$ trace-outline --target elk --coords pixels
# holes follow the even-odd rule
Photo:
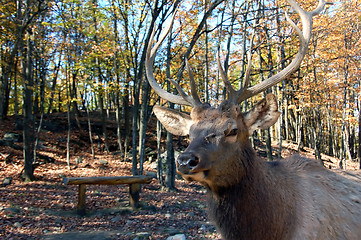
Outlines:
[[[285,79],[300,66],[302,60],[306,54],[311,35],[313,16],[321,12],[327,2],[320,0],[315,10],[308,12],[304,10],[293,0],[287,0],[300,17],[302,22],[302,30],[286,15],[287,20],[297,33],[300,39],[299,51],[291,63],[277,74],[247,89],[248,83],[238,90],[233,89],[218,59],[220,72],[228,93],[228,99],[214,107],[207,103],[202,103],[196,92],[195,84],[187,59],[186,66],[190,75],[191,96],[187,95],[176,82],[171,80],[180,94],[178,95],[167,92],[157,84],[152,69],[157,50],[169,32],[170,26],[154,46],[149,44],[146,57],[146,72],[148,81],[158,95],[168,101],[193,107],[190,114],[155,105],[153,109],[156,116],[168,131],[176,135],[184,136],[189,135],[190,141],[189,145],[176,161],[177,171],[185,180],[198,182],[206,187],[209,215],[224,239],[230,240],[237,239],[259,240],[270,239],[361,239],[361,179],[355,175],[346,176],[326,169],[319,162],[296,155],[279,161],[267,162],[259,158],[250,144],[249,137],[254,130],[268,128],[276,122],[280,114],[275,95],[269,94],[249,111],[244,113],[240,111],[239,103],[267,89]],[[151,39],[156,35],[154,30]]]

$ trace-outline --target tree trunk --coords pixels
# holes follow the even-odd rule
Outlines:
[[[35,116],[39,114],[39,78],[39,65],[38,60],[37,62],[35,58],[33,61],[34,67],[33,66],[34,71],[33,93],[34,97],[33,98],[33,113]]]
[[[104,95],[102,92],[102,90],[100,90],[98,94],[99,104],[101,117],[102,131],[103,136],[104,140],[104,144],[105,150],[108,154],[109,152],[108,138],[107,131],[106,117],[106,113],[104,107],[104,100],[103,102]]]
[[[128,80],[125,81],[127,81],[126,84],[124,91],[123,103],[124,119],[125,122],[124,127],[125,134],[124,143],[124,156],[125,160],[128,160],[128,150],[129,146],[130,128],[130,119],[129,100],[129,84]],[[129,78],[125,78],[127,79]]]
[[[40,61],[40,69],[41,67],[40,76],[40,81],[41,79],[40,88],[40,109],[41,117],[39,122],[35,140],[34,149],[34,160],[32,161],[36,162],[37,160],[37,151],[39,140],[41,130],[44,116],[44,109],[45,95],[45,91],[46,71],[46,64],[44,60],[42,58]]]
[[[320,110],[318,105],[316,108],[312,109],[312,113],[313,117],[312,122],[313,127],[312,130],[314,138],[314,144],[315,158],[320,161],[320,162],[323,166],[323,163],[321,155],[321,149],[320,151],[322,140],[322,128],[323,128],[320,115]]]
[[[84,105],[87,117],[88,127],[89,136],[90,144],[92,155],[93,161],[95,158],[95,152],[93,142],[92,133],[91,118],[90,120],[89,107],[88,109],[89,104],[87,101]],[[84,95],[86,95],[86,88],[84,88]]]
[[[173,135],[169,132],[167,132],[166,146],[167,150],[166,168],[166,172],[165,185],[168,191],[170,190],[174,190],[175,188],[175,178],[176,170],[174,153],[173,140]],[[170,65],[171,61],[171,53],[172,33],[172,29],[170,29],[168,39],[167,49],[166,70],[166,75],[169,80],[171,77]],[[169,81],[167,81],[167,90],[169,93],[171,85]],[[174,109],[174,105],[173,103],[169,103],[169,108]]]
[[[120,153],[125,157],[122,144],[122,140],[121,125],[121,115],[120,98],[120,92],[116,93],[116,114],[117,132],[117,141]]]
[[[157,176],[160,186],[165,186],[163,176],[163,161],[161,157],[161,143],[162,131],[162,127],[160,121],[157,120]]]
[[[18,90],[17,73],[18,69],[17,68],[17,64],[15,64],[14,75],[14,94],[13,92],[14,96],[14,114],[16,117],[17,119],[19,112],[18,100],[19,96]]]
[[[38,127],[36,134],[35,142],[34,147],[34,158],[33,162],[36,163],[37,161],[37,149],[38,147],[40,134],[42,126],[44,114],[42,111],[41,116]]]
[[[145,78],[145,81],[143,81],[142,102],[141,109],[141,117],[139,135],[139,151],[140,149],[139,158],[140,165],[139,168],[139,175],[143,175],[143,165],[145,158],[145,143],[147,126],[148,118],[148,108],[149,100],[148,102],[149,96],[149,87],[150,87],[148,82]]]
[[[241,89],[243,86],[243,80],[245,76],[246,68],[246,62],[247,56],[246,52],[247,38],[247,32],[243,30],[242,35],[242,56],[240,69],[241,69],[240,79],[238,88]],[[248,24],[247,17],[249,12],[249,8],[251,4],[247,4],[246,8],[242,10],[243,20],[242,30],[247,28],[247,22]],[[232,5],[232,14],[231,23],[232,21],[231,29],[231,33],[233,32],[233,28],[237,15],[234,11],[235,7],[235,0],[233,0]],[[228,39],[227,46],[227,53],[230,52],[230,39]],[[243,108],[246,109],[246,100],[244,104],[243,103]],[[228,65],[229,56],[226,59]],[[244,86],[247,87],[249,86]]]
[[[205,63],[204,80],[204,84],[205,98],[205,102],[209,102],[209,68],[208,49],[208,34],[207,32],[208,28],[207,24],[207,20],[206,19],[204,27],[205,35]],[[207,9],[207,0],[204,0],[204,12],[206,15]]]
[[[348,126],[345,126],[344,135],[345,147],[346,159],[350,161],[352,160],[352,155],[351,153],[349,140],[350,138],[349,130]]]
[[[59,71],[60,69],[62,52],[61,51],[59,55],[58,64],[54,67],[54,71],[55,73],[52,80],[51,91],[50,95],[48,108],[47,113],[48,115],[52,110],[53,104],[55,92],[57,78],[58,78]]]
[[[25,51],[21,45],[21,49],[23,54],[22,58],[24,90],[24,103],[23,108],[24,114],[23,135],[24,161],[23,178],[27,181],[32,181],[36,178],[34,177],[33,160],[32,148],[31,146],[33,142],[33,138],[31,135],[33,125],[32,104],[33,85],[32,64],[32,43],[30,37],[31,33],[27,32],[27,47]]]
[[[71,132],[71,128],[70,111],[70,104],[68,101],[67,106],[67,121],[68,125],[67,142],[67,164],[69,171],[70,169],[70,144]]]
[[[358,107],[359,111],[358,122],[358,132],[359,130],[358,137],[358,157],[359,165],[359,169],[361,169],[361,116],[360,112],[361,108],[361,97],[359,92],[358,101]]]
[[[329,135],[328,140],[328,155],[330,156],[334,156],[333,141],[334,136],[333,135],[333,128],[331,122],[332,120],[330,110],[328,110],[327,113],[328,113],[327,116],[328,135]]]
[[[279,137],[278,135],[279,141],[279,145],[278,158],[282,158],[282,145],[284,137],[283,130],[284,132],[284,119],[286,114],[284,113],[288,110],[284,107],[285,95],[285,81],[282,81],[281,96],[280,106],[280,110],[281,114],[278,121],[279,121]]]
[[[269,161],[273,161],[272,148],[271,142],[271,138],[270,129],[265,129],[264,132],[266,139],[265,138],[266,144],[266,148],[267,158]],[[272,61],[272,57],[269,55],[270,53],[270,49],[269,47],[268,55],[268,63],[270,71],[273,67]],[[260,66],[262,66],[262,61],[263,63],[261,51],[259,49],[259,58]],[[261,69],[260,76],[262,82],[264,79],[264,75],[262,70]],[[272,74],[271,70],[268,77],[270,77]]]
[[[68,128],[67,137],[67,158],[67,164],[69,171],[70,169],[70,144],[71,132],[71,128],[70,109],[70,90],[69,75],[67,66],[67,64],[65,68],[66,74],[65,72],[66,78],[66,90],[67,88],[66,96],[67,102],[66,100],[67,114],[67,124]]]
[[[120,83],[119,54],[118,45],[120,41],[119,42],[118,27],[118,23],[117,25],[118,19],[117,12],[115,6],[114,1],[111,1],[113,14],[113,24],[114,28],[115,46],[114,60],[115,76],[118,89],[116,93],[115,94],[115,104],[116,112],[117,134],[117,141],[120,153],[122,154],[125,160],[126,154],[125,156],[124,152],[122,144],[121,121],[121,108],[120,104],[121,94]],[[127,87],[124,91],[128,91]],[[127,77],[125,80],[127,81]]]
[[[173,140],[173,136],[171,133],[167,132],[167,138],[166,142],[167,150],[166,169],[166,171],[165,184],[168,190],[174,190],[175,188],[175,178],[176,170],[174,155]]]
[[[132,174],[134,175],[138,175],[138,169],[137,150],[137,140],[138,126],[139,106],[139,90],[140,86],[138,84],[140,83],[136,83],[134,87],[133,96],[134,99],[132,111]]]
[[[288,117],[287,113],[288,111],[287,106],[287,104],[285,108],[285,102],[286,98],[285,94],[286,90],[286,83],[284,79],[282,82],[281,92],[281,96],[280,107],[281,114],[279,118],[279,148],[278,157],[282,159],[282,143],[284,138],[284,131],[285,127],[284,124]],[[277,34],[280,39],[280,44],[278,56],[279,56],[279,61],[281,64],[281,69],[285,69],[285,51],[283,46],[284,42],[283,36],[280,29],[281,25],[280,22],[278,9],[276,9]],[[288,126],[286,125],[286,139],[287,137],[287,133],[288,129],[287,128]]]
[[[297,147],[297,151],[300,152],[300,151],[303,147],[302,140],[302,130],[303,120],[303,116],[301,114],[303,113],[297,113],[297,117],[296,130],[296,139]]]

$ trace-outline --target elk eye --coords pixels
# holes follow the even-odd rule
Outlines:
[[[208,143],[217,136],[215,135],[217,134],[210,134],[205,137],[205,138]]]
[[[226,137],[233,136],[237,135],[237,132],[238,130],[239,129],[235,128],[231,130],[226,134]]]

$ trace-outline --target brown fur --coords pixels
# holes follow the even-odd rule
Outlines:
[[[347,178],[325,169],[316,161],[294,156],[284,160],[275,162],[266,162],[257,157],[249,142],[249,129],[262,128],[273,124],[278,117],[277,104],[274,96],[268,96],[251,111],[245,114],[241,113],[239,107],[228,102],[224,102],[217,108],[213,108],[208,105],[203,105],[192,110],[191,117],[192,124],[188,123],[183,126],[191,126],[189,131],[191,141],[185,152],[181,154],[176,165],[183,164],[184,166],[178,169],[185,179],[192,181],[197,181],[207,187],[209,210],[210,215],[224,239],[230,240],[237,239],[259,240],[276,239],[360,239],[361,233],[361,180],[355,176]],[[189,166],[184,164],[190,159],[194,160]],[[167,125],[166,129],[171,130],[173,126]],[[162,116],[157,114],[161,121]]]

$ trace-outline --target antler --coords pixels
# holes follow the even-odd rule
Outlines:
[[[194,107],[198,106],[202,104],[200,100],[196,90],[196,86],[191,69],[189,66],[187,58],[185,59],[188,72],[191,83],[191,91],[192,97],[188,96],[183,90],[178,83],[171,79],[168,79],[176,88],[180,95],[176,95],[168,92],[163,89],[163,88],[159,86],[155,79],[153,71],[153,66],[155,57],[158,49],[163,42],[170,31],[172,27],[174,21],[176,10],[172,17],[171,22],[165,30],[158,42],[155,43],[152,49],[152,44],[156,30],[155,26],[153,30],[150,38],[150,42],[148,45],[146,56],[145,65],[147,78],[149,83],[156,93],[162,98],[170,102],[181,105],[185,105]]]
[[[285,79],[295,71],[297,70],[307,52],[309,43],[311,38],[312,28],[312,17],[318,14],[322,11],[326,4],[329,4],[324,0],[319,0],[319,3],[315,10],[308,12],[303,9],[293,0],[287,0],[292,7],[299,15],[301,19],[302,25],[302,31],[298,28],[296,24],[291,20],[286,11],[286,19],[289,23],[295,30],[299,36],[300,42],[299,51],[291,63],[285,68],[281,71],[269,78],[261,82],[256,85],[249,88],[245,85],[240,89],[238,91],[234,90],[229,81],[226,74],[223,69],[218,58],[218,64],[222,78],[224,82],[229,93],[229,100],[234,102],[239,103],[269,88],[275,85]],[[247,67],[247,73],[250,69],[249,63]],[[250,54],[247,59],[250,63]],[[244,82],[248,82],[247,78]],[[246,74],[247,77],[250,74]]]

